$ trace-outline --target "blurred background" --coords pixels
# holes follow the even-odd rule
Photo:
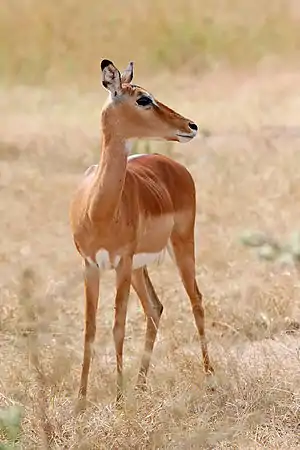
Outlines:
[[[124,60],[134,59],[140,72],[153,74],[157,71],[174,70],[190,74],[198,74],[204,70],[213,70],[217,67],[252,67],[263,60],[274,62],[297,59],[299,54],[299,4],[297,0],[252,1],[248,0],[174,1],[170,2],[157,0],[140,2],[133,0],[112,2],[105,0],[98,1],[92,0],[80,1],[42,2],[37,0],[9,1],[4,0],[1,4],[0,30],[1,34],[1,76],[8,82],[23,82],[37,84],[48,82],[65,82],[80,83],[87,81],[94,83],[98,60],[105,55],[109,55],[112,60]]]
[[[86,449],[127,448],[140,449],[299,449],[300,367],[299,363],[300,327],[299,277],[300,143],[299,115],[300,107],[300,4],[298,0],[165,0],[114,2],[103,0],[2,0],[0,6],[0,244],[0,447]],[[131,292],[125,341],[126,411],[118,414],[113,407],[116,371],[113,342],[111,333],[114,296],[114,274],[108,273],[102,279],[95,355],[91,369],[88,411],[80,417],[74,414],[83,350],[84,307],[81,261],[72,242],[68,214],[70,199],[85,169],[99,160],[100,112],[107,95],[100,82],[99,62],[103,58],[111,59],[121,71],[132,59],[135,64],[135,82],[174,109],[198,123],[200,135],[187,145],[137,142],[134,152],[161,152],[185,165],[192,172],[197,188],[196,257],[197,279],[205,300],[209,348],[216,371],[215,391],[209,390],[203,374],[198,338],[191,309],[174,265],[168,258],[160,268],[150,267],[150,275],[165,308],[149,375],[149,390],[140,397],[133,389],[144,340],[145,320],[137,298]]]

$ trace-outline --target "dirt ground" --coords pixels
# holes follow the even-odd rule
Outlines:
[[[23,410],[21,449],[42,449],[46,441],[55,449],[293,449],[300,448],[300,334],[297,329],[300,322],[299,273],[295,268],[259,260],[254,251],[243,246],[239,237],[244,230],[259,229],[282,240],[299,228],[300,192],[300,134],[299,119],[300,97],[300,73],[282,68],[276,73],[263,70],[251,73],[214,73],[200,79],[184,78],[170,80],[166,78],[135,80],[162,101],[197,122],[204,135],[185,145],[175,144],[170,148],[161,143],[152,145],[152,150],[164,152],[187,166],[195,178],[198,202],[196,231],[197,253],[197,279],[205,299],[209,348],[216,371],[214,392],[209,389],[204,378],[199,342],[189,303],[173,263],[167,257],[162,266],[149,269],[159,296],[165,307],[150,370],[148,392],[138,395],[134,389],[144,338],[145,320],[136,296],[132,292],[129,306],[125,347],[126,409],[120,412],[114,409],[116,371],[112,332],[114,274],[108,273],[102,279],[95,351],[89,384],[87,412],[77,418],[74,414],[83,350],[84,305],[81,261],[73,245],[68,220],[68,210],[72,193],[86,168],[99,158],[99,114],[106,94],[100,85],[98,91],[82,93],[75,88],[48,90],[20,86],[0,91],[0,230],[2,238],[0,249],[0,406],[21,405]],[[41,368],[45,391],[41,393],[41,380],[28,359],[33,354]]]

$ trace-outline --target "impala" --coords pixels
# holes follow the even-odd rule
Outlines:
[[[110,94],[102,110],[101,117],[102,140],[99,164],[92,166],[86,171],[71,203],[70,218],[75,245],[84,262],[84,276],[86,311],[85,322],[84,354],[78,400],[83,408],[85,404],[92,348],[95,337],[100,278],[105,270],[115,269],[116,273],[115,315],[113,329],[117,368],[117,388],[116,401],[118,405],[123,397],[122,371],[123,367],[123,347],[128,299],[131,283],[140,300],[147,319],[144,350],[138,377],[138,386],[145,387],[147,374],[163,307],[156,294],[148,274],[147,265],[160,259],[167,249],[178,267],[184,287],[189,297],[200,338],[205,372],[214,373],[209,358],[205,336],[202,296],[198,288],[195,275],[194,233],[196,206],[195,184],[188,170],[182,165],[162,155],[128,155],[128,145],[132,139],[159,139],[178,142],[188,142],[197,135],[197,125],[161,103],[142,87],[132,84],[133,74],[133,63],[121,74],[111,61],[105,59],[101,61],[102,83]]]

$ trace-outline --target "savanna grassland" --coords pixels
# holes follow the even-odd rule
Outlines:
[[[45,449],[300,449],[300,293],[299,267],[288,259],[267,261],[259,258],[256,251],[243,245],[241,237],[248,230],[259,230],[285,243],[300,226],[300,131],[299,122],[300,100],[300,7],[297,1],[251,1],[241,0],[120,2],[64,0],[60,2],[2,0],[0,8],[0,233],[0,448]],[[209,348],[216,372],[213,391],[204,378],[199,342],[189,302],[173,263],[167,257],[162,266],[148,268],[164,308],[152,361],[147,392],[138,394],[134,389],[146,325],[142,310],[134,293],[130,295],[125,346],[126,403],[123,412],[114,409],[116,371],[113,340],[111,333],[114,303],[114,274],[108,273],[102,278],[94,358],[90,375],[87,411],[77,417],[74,412],[82,360],[84,313],[81,261],[73,245],[68,220],[68,209],[72,194],[83,172],[99,158],[99,116],[106,94],[100,83],[99,60],[104,57],[112,59],[121,69],[131,60],[135,60],[135,81],[146,88],[162,101],[197,122],[202,132],[195,140],[187,144],[152,143],[146,150],[165,153],[186,165],[194,176],[197,188],[196,258],[198,282],[205,299]],[[134,150],[143,152],[146,144],[140,143]]]

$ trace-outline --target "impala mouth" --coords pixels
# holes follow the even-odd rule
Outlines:
[[[187,142],[194,138],[196,136],[197,132],[193,132],[189,134],[181,133],[176,133],[177,138],[178,136],[178,141],[181,142]]]

